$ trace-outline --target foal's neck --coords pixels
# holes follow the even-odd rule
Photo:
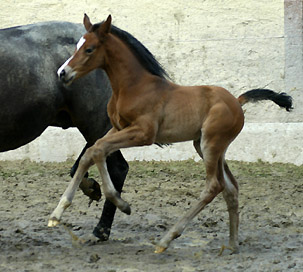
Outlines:
[[[106,72],[110,80],[114,94],[118,94],[120,90],[130,89],[129,88],[142,80],[144,76],[148,74],[148,72],[140,63],[125,43],[118,38],[112,34],[110,34],[107,41],[105,45],[106,54],[105,59],[105,65],[104,69]]]

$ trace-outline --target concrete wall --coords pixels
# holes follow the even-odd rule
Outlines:
[[[303,165],[303,150],[302,143],[303,127],[302,123],[246,123],[242,132],[231,145],[226,155],[226,159],[251,162],[259,160],[270,162],[275,162],[292,163],[298,165]],[[85,144],[85,141],[80,133],[75,129],[69,129],[62,133],[62,130],[57,128],[49,128],[36,140],[18,149],[10,151],[4,153],[0,153],[0,160],[15,160],[30,159],[36,161],[55,161],[59,162],[68,159],[76,159]],[[123,154],[128,161],[137,160],[165,160],[163,161],[193,159],[197,161],[201,160],[195,151],[191,142],[177,143],[167,147],[161,148],[157,146],[139,147],[121,150]]]
[[[295,109],[292,113],[287,113],[269,102],[245,106],[246,127],[230,150],[230,158],[251,161],[259,159],[272,162],[277,161],[302,164],[302,149],[299,141],[303,139],[302,126],[303,114],[302,69],[302,0],[246,0],[207,0],[201,1],[193,0],[183,1],[179,0],[157,1],[144,0],[136,1],[122,1],[118,0],[104,1],[95,0],[74,2],[65,0],[49,1],[40,0],[24,1],[16,0],[3,3],[0,10],[0,28],[49,20],[62,20],[81,22],[85,11],[94,23],[103,20],[112,13],[114,24],[131,33],[150,49],[176,83],[187,85],[210,84],[222,86],[228,89],[236,96],[249,89],[261,87],[270,88],[279,92],[286,91],[294,97]],[[31,158],[37,160],[54,160],[47,148],[56,149],[50,143],[54,140],[46,137],[41,144],[38,138],[36,146],[40,146],[41,155],[32,155],[31,147],[25,147],[18,153],[7,152],[0,155],[0,159],[19,159],[24,152]],[[66,154],[62,157],[58,155],[56,161],[75,156],[81,147],[81,138],[77,134],[76,138],[80,138],[80,144],[74,151],[71,145],[62,153],[62,143],[57,153]],[[61,136],[54,142],[63,141],[73,133],[54,129],[49,132]],[[265,151],[269,149],[280,150],[281,146],[285,147],[282,155],[268,155]],[[163,159],[161,152],[152,147],[154,159]],[[169,151],[172,155],[171,159],[181,159],[185,158],[178,152]],[[136,153],[133,155],[126,155],[129,159],[144,158]],[[248,151],[248,147],[257,152]],[[295,136],[298,141],[293,141]]]
[[[285,20],[284,20],[285,54],[285,90],[291,92],[296,99],[295,103],[296,107],[296,113],[297,119],[302,123],[303,111],[302,103],[303,85],[303,21],[303,12],[302,14],[303,6],[303,0],[285,0],[284,7]]]

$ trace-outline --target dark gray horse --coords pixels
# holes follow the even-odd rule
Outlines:
[[[55,126],[63,128],[77,127],[87,141],[86,145],[76,162],[71,171],[71,176],[75,173],[79,160],[87,148],[92,145],[110,129],[111,125],[107,115],[107,104],[111,94],[111,88],[106,75],[101,69],[91,73],[68,88],[58,81],[56,71],[75,49],[75,45],[85,31],[82,25],[65,22],[46,22],[0,30],[0,110],[0,152],[17,148],[35,139],[49,126]],[[117,190],[121,193],[128,170],[128,165],[119,150],[113,154],[106,160],[109,173]],[[112,203],[106,199],[101,218],[94,230],[94,235],[103,240],[108,239],[116,208]],[[120,32],[137,50],[146,52],[144,60],[148,65],[153,73],[164,77],[166,73],[145,47],[131,35],[114,27],[114,31]],[[93,199],[98,200],[101,196],[99,185],[91,180],[85,179],[82,187],[83,191]]]

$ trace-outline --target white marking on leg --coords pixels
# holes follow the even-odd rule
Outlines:
[[[223,173],[226,185],[228,190],[231,191],[235,190],[235,188],[232,182],[226,172],[224,168],[224,165],[223,168]]]
[[[57,225],[60,220],[62,215],[66,208],[70,206],[74,197],[75,193],[79,186],[88,168],[87,166],[87,169],[83,169],[79,170],[79,167],[77,170],[75,174],[64,193],[61,198],[57,206],[53,212],[52,213],[49,220],[48,226],[52,227]]]
[[[55,219],[60,220],[61,217],[66,208],[70,206],[71,204],[71,200],[70,202],[66,196],[62,196],[62,197],[59,202],[57,206],[51,215],[50,218],[57,218]]]
[[[204,134],[202,130],[201,128],[201,131],[202,135],[200,145],[201,151],[203,155],[204,160],[205,159],[208,158],[209,153],[207,147],[207,143],[208,145],[206,138],[205,139]]]

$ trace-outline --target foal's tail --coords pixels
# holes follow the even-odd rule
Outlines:
[[[289,111],[293,108],[292,105],[292,97],[288,95],[285,93],[277,93],[271,90],[267,89],[254,89],[241,94],[238,98],[238,100],[242,107],[245,103],[252,102],[257,102],[263,100],[270,100],[272,101],[281,107],[287,109],[285,110]]]

